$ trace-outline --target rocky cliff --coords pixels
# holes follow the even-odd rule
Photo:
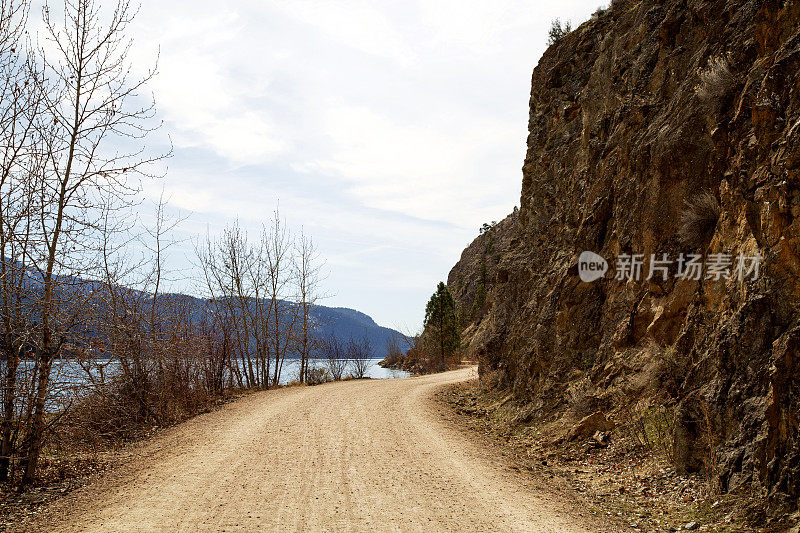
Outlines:
[[[460,259],[449,273],[447,284],[457,303],[459,319],[464,328],[461,339],[464,353],[473,357],[480,349],[482,340],[491,322],[488,318],[495,294],[494,287],[500,280],[507,281],[500,272],[499,263],[508,253],[516,237],[516,228],[519,221],[518,210],[493,226],[487,228],[463,251]]]
[[[479,362],[483,382],[506,390],[538,416],[601,410],[619,414],[624,405],[645,399],[670,405],[674,416],[674,458],[679,470],[708,470],[722,492],[751,489],[768,495],[774,509],[795,507],[800,491],[800,161],[800,0],[658,0],[616,2],[549,48],[533,71],[527,156],[524,164],[520,212],[471,244],[449,276],[449,284],[469,320],[464,343]],[[761,257],[759,276],[708,276],[710,255]],[[651,256],[703,254],[707,267],[699,279],[678,276],[678,261],[648,280]],[[607,259],[611,270],[600,280],[587,284],[579,276],[578,256],[587,249]],[[618,279],[617,259],[641,253],[643,276]]]

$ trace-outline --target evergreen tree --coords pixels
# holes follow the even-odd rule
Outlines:
[[[561,20],[557,18],[552,21],[551,28],[549,31],[548,42],[548,46],[551,46],[557,42],[572,31],[572,26],[570,21],[568,21],[562,25]]]
[[[429,333],[429,340],[439,359],[437,366],[441,369],[446,368],[447,360],[460,348],[460,335],[454,298],[445,284],[440,282],[435,293],[431,297],[426,307],[424,326]]]

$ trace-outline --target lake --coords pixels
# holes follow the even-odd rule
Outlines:
[[[82,368],[78,361],[67,359],[57,359],[53,364],[51,379],[51,401],[64,400],[73,396],[76,390],[81,390],[86,388],[90,381],[85,369]],[[401,370],[387,369],[382,367],[378,364],[381,359],[369,359],[369,365],[366,376],[372,379],[392,379],[409,377],[410,373]],[[300,360],[296,359],[285,359],[279,381],[281,385],[298,380]],[[33,368],[33,361],[21,361],[19,368],[19,382],[27,382],[30,378],[30,372]],[[106,377],[114,374],[115,366],[119,363],[100,360],[99,364],[104,364],[103,372]],[[312,366],[325,368],[325,363],[321,360],[312,360]],[[93,365],[91,374],[98,376],[100,371]],[[0,372],[5,372],[5,361],[0,361]],[[243,361],[239,360],[240,368],[244,368]],[[350,367],[345,374],[349,374]]]

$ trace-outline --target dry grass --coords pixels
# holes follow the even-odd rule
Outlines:
[[[699,97],[705,101],[714,102],[722,100],[728,94],[735,84],[735,77],[730,68],[728,60],[722,57],[714,57],[709,60],[707,67],[700,72],[700,84],[696,87],[696,92]]]
[[[681,215],[678,233],[681,242],[685,245],[695,249],[706,243],[713,235],[718,221],[721,215],[720,206],[716,198],[709,190],[697,195],[686,202],[685,208]]]
[[[610,442],[605,445],[595,445],[589,440],[566,443],[553,437],[564,433],[563,419],[553,421],[550,413],[542,411],[530,418],[533,422],[520,424],[519,417],[507,417],[513,401],[502,405],[504,392],[480,387],[476,382],[447,387],[438,393],[438,398],[452,409],[452,416],[456,423],[479,435],[482,441],[503,446],[502,453],[518,464],[520,472],[529,472],[532,485],[539,483],[548,492],[563,490],[578,494],[587,512],[594,516],[618,519],[618,524],[597,528],[604,531],[679,531],[688,522],[699,522],[706,531],[751,531],[741,525],[753,515],[752,509],[763,509],[763,502],[754,495],[731,496],[709,495],[702,474],[678,474],[662,454],[662,444],[671,446],[671,426],[674,421],[672,408],[659,404],[641,404],[640,408],[619,414],[615,419],[621,423],[612,433]],[[628,431],[636,431],[637,435],[631,437]],[[640,439],[638,446],[630,439]],[[763,515],[752,521],[763,520]]]
[[[706,454],[704,458],[704,471],[708,486],[708,490],[710,494],[719,494],[719,489],[717,473],[718,469],[715,452],[716,442],[708,406],[707,402],[702,401],[700,405],[703,413],[703,438],[706,449]]]

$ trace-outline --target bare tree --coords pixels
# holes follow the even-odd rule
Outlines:
[[[264,386],[266,369],[260,373],[259,359],[266,360],[266,336],[261,329],[266,324],[266,320],[258,320],[259,316],[266,313],[260,307],[253,310],[253,304],[257,305],[262,289],[259,275],[254,272],[258,258],[248,242],[246,233],[240,229],[238,222],[224,229],[222,236],[215,243],[208,235],[204,247],[197,247],[197,253],[214,313],[218,317],[231,327],[236,356],[233,372],[237,375],[241,385],[251,387]],[[239,367],[240,362],[244,366],[242,379]],[[264,357],[257,357],[260,352]]]
[[[229,325],[225,322],[225,317],[216,314],[209,306],[201,310],[207,318],[200,321],[198,328],[202,347],[204,370],[204,384],[210,394],[219,395],[227,388],[232,388],[234,385],[232,368],[233,344],[232,338],[233,332]]]
[[[342,379],[347,368],[348,363],[346,355],[346,349],[342,346],[342,342],[332,333],[328,338],[321,341],[321,351],[328,370],[332,379],[337,381]]]
[[[372,347],[366,334],[361,340],[356,340],[351,338],[348,344],[347,355],[349,362],[352,366],[353,371],[352,376],[357,379],[363,379],[366,375],[371,365]]]
[[[185,329],[191,329],[191,311],[185,298],[163,294],[163,285],[170,274],[165,266],[166,254],[177,242],[172,236],[175,228],[182,222],[183,218],[177,215],[169,215],[166,211],[166,202],[163,191],[155,206],[155,215],[152,225],[144,225],[144,247],[150,258],[144,264],[149,266],[145,278],[140,284],[141,290],[149,299],[144,320],[144,333],[146,341],[141,355],[153,369],[147,379],[152,380],[160,390],[155,394],[163,398],[166,387],[173,387],[178,378],[175,374],[177,357],[182,354],[175,350],[176,346],[185,343],[186,339],[180,339],[176,342],[174,330],[170,330],[170,326]],[[149,406],[152,400],[145,395],[144,400],[145,405]]]
[[[267,317],[267,329],[270,338],[269,345],[274,362],[274,372],[271,383],[273,386],[278,385],[285,359],[294,342],[295,329],[298,322],[298,307],[289,301],[287,292],[292,286],[294,273],[291,268],[291,256],[292,248],[291,237],[276,207],[269,226],[265,225],[262,231],[262,252],[261,263],[267,274],[267,297],[270,307]]]
[[[306,382],[309,366],[313,353],[317,346],[315,332],[319,325],[318,321],[314,318],[312,312],[320,296],[319,287],[323,265],[312,239],[301,230],[295,242],[295,277],[297,288],[298,325],[296,336],[296,352],[300,359],[299,378],[300,382]]]
[[[94,321],[91,333],[83,343],[110,358],[108,363],[95,364],[99,358],[81,357],[78,361],[85,371],[85,380],[91,384],[78,408],[70,411],[72,425],[86,427],[90,436],[109,435],[126,436],[142,426],[171,424],[194,412],[209,399],[222,392],[225,368],[229,361],[231,343],[227,325],[218,321],[205,305],[190,297],[165,293],[161,285],[170,275],[164,264],[166,252],[176,241],[169,235],[180,218],[167,216],[163,196],[156,206],[155,222],[140,235],[145,253],[144,261],[130,262],[125,245],[115,249],[110,245],[114,232],[103,232],[103,256],[104,274],[101,288],[91,300]],[[101,370],[111,362],[115,363],[114,371],[107,375]],[[224,326],[222,330],[213,328],[212,324]],[[94,375],[94,369],[101,369],[99,376]]]
[[[102,264],[102,288],[95,296],[93,310],[99,336],[96,343],[101,353],[118,364],[119,372],[115,381],[134,398],[134,408],[129,409],[131,418],[139,423],[149,418],[149,397],[151,372],[145,353],[148,332],[146,327],[148,311],[147,293],[124,284],[142,265],[130,259],[125,246],[115,246],[116,225],[111,219],[111,213],[106,210],[101,224],[102,238],[101,258]],[[101,395],[105,395],[108,384],[103,378],[92,387]],[[92,377],[92,360],[87,360],[84,369],[86,376]]]
[[[113,204],[125,207],[137,189],[127,179],[133,174],[146,174],[148,165],[164,156],[146,157],[143,148],[127,152],[107,149],[115,139],[140,141],[152,130],[147,125],[154,112],[153,104],[141,105],[140,92],[154,71],[137,80],[131,78],[128,57],[130,42],[125,35],[134,13],[127,1],[118,0],[107,17],[93,0],[65,0],[61,20],[55,21],[49,4],[44,6],[43,13],[47,37],[38,50],[47,85],[42,85],[45,111],[39,131],[48,163],[38,182],[37,193],[42,207],[36,230],[44,246],[30,257],[42,281],[42,296],[37,308],[41,320],[37,351],[37,371],[35,401],[27,443],[27,453],[23,481],[30,482],[35,478],[45,430],[45,407],[53,360],[66,342],[69,323],[60,316],[60,310],[68,305],[59,299],[69,291],[59,287],[66,278],[86,273],[86,266],[80,266],[91,249],[90,236],[97,228],[98,207]]]
[[[28,1],[16,2],[0,0],[0,142],[2,142],[0,166],[0,322],[0,350],[2,354],[2,422],[0,432],[0,481],[8,481],[11,456],[17,453],[18,422],[23,394],[20,388],[19,374],[21,358],[34,333],[32,321],[26,303],[32,296],[26,273],[28,269],[27,249],[35,244],[31,237],[31,225],[36,213],[35,191],[30,176],[36,173],[41,160],[37,155],[35,123],[42,101],[41,93],[37,88],[37,71],[23,49],[22,37],[29,8]]]
[[[297,353],[308,355],[313,347],[311,308],[317,284],[316,253],[309,240],[297,245],[300,257],[296,261],[292,254],[295,248],[284,222],[276,209],[270,222],[263,225],[257,246],[253,247],[248,242],[246,233],[236,224],[225,229],[220,240],[215,243],[208,236],[204,246],[197,251],[211,301],[216,313],[224,313],[233,331],[240,360],[245,364],[246,386],[265,387],[278,385],[286,357]],[[299,295],[292,294],[293,287],[297,287]]]
[[[303,234],[294,242],[277,209],[253,247],[237,224],[226,229],[217,241],[208,238],[199,254],[209,298],[206,302],[166,292],[165,253],[174,242],[169,235],[180,220],[167,217],[163,195],[157,205],[155,223],[135,237],[124,216],[138,201],[138,178],[151,176],[151,167],[166,155],[147,156],[146,137],[153,130],[154,106],[142,93],[154,70],[134,79],[128,55],[132,43],[125,36],[135,12],[126,0],[114,0],[107,9],[94,0],[67,0],[56,10],[46,3],[42,11],[45,37],[32,51],[21,46],[29,5],[28,0],[0,0],[0,153],[0,335],[3,420],[0,426],[0,481],[9,478],[16,463],[23,468],[22,482],[34,481],[42,448],[56,418],[46,412],[59,378],[53,362],[62,355],[74,357],[87,378],[79,408],[64,412],[98,434],[117,434],[137,425],[171,423],[226,386],[268,387],[279,383],[285,358],[298,354],[304,381],[317,346],[312,309],[318,297],[320,263],[313,242]],[[331,344],[334,376],[340,380],[347,366],[344,347],[335,338]],[[132,238],[146,256],[133,261],[127,251]],[[19,370],[22,357],[31,358],[28,374]]]

